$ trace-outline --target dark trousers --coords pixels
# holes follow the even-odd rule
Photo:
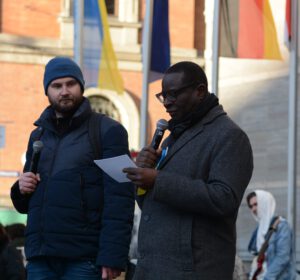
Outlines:
[[[125,280],[132,280],[135,272],[135,267],[136,267],[133,263],[129,262],[128,261],[127,268],[125,276]]]

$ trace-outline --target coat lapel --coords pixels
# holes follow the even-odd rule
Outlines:
[[[197,135],[203,131],[203,124],[199,124],[184,132],[169,150],[165,158],[160,164],[158,169],[162,169],[171,158],[183,147],[192,139]]]
[[[200,122],[188,129],[183,133],[169,150],[165,158],[160,164],[158,168],[158,170],[163,168],[172,157],[191,140],[203,131],[204,127],[204,125],[211,122],[218,117],[226,114],[223,110],[222,106],[220,105],[211,110]]]

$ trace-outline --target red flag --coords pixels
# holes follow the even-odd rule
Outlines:
[[[281,59],[281,54],[279,48],[275,26],[271,9],[269,4],[269,0],[223,0],[221,6],[221,37],[220,52],[221,56],[225,56],[243,58],[274,59]]]
[[[286,0],[286,6],[285,21],[284,38],[285,45],[289,48],[290,48],[291,36],[292,36],[291,31],[291,0]]]

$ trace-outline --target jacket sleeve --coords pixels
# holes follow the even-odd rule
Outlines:
[[[207,215],[214,217],[224,217],[236,212],[241,202],[243,195],[252,175],[253,165],[252,149],[247,135],[241,129],[232,129],[225,132],[223,136],[216,135],[216,143],[211,151],[206,178],[200,178],[196,176],[186,176],[165,171],[163,169],[159,171],[155,182],[153,196],[155,200],[168,204],[183,211],[185,211]]]
[[[17,180],[13,185],[11,188],[10,196],[13,204],[16,210],[21,213],[24,214],[28,213],[28,207],[31,195],[23,195],[20,193],[19,184],[19,180]],[[30,160],[33,152],[32,147],[32,138],[31,136],[28,145],[26,155],[26,161],[24,166],[23,171],[24,172],[28,171],[30,166]]]
[[[263,279],[266,280],[278,279],[278,278],[286,268],[292,260],[290,259],[292,247],[292,234],[288,224],[286,220],[280,221],[280,223],[274,237],[275,241],[274,245],[275,247],[275,255],[271,259],[267,259],[267,271]]]
[[[106,174],[103,174],[104,198],[104,203],[102,219],[102,226],[100,236],[100,241],[99,251],[97,259],[97,265],[122,269],[125,269],[128,258],[128,254],[134,214],[134,207],[135,203],[134,198],[134,185],[131,183],[118,183]],[[115,157],[120,155],[129,154],[128,145],[128,139],[127,132],[119,123],[114,123],[102,137],[103,158]]]
[[[12,202],[15,208],[18,212],[23,214],[27,214],[28,212],[29,201],[31,196],[29,195],[22,195],[20,192],[19,185],[19,181],[16,181],[13,185],[11,189],[10,195],[12,200]]]

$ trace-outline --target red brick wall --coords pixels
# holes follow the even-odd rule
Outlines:
[[[0,170],[22,171],[21,157],[26,149],[29,134],[33,127],[32,122],[37,119],[43,109],[48,105],[48,101],[43,92],[42,79],[44,69],[43,65],[8,63],[0,61],[0,81],[1,87],[0,96],[1,100],[0,105],[0,124],[6,126],[6,144],[4,149],[0,149]],[[2,0],[1,28],[1,32],[5,33],[28,36],[50,38],[59,38],[59,28],[58,17],[61,12],[61,0]],[[201,23],[201,13],[196,13],[195,9],[202,5],[204,0],[173,0],[169,2],[170,8],[169,12],[170,16],[170,29],[171,43],[172,47],[189,48],[199,47],[200,43],[195,40],[195,36],[198,32],[195,24]],[[148,129],[149,142],[155,129],[157,120],[161,118],[169,119],[169,117],[165,112],[164,107],[156,99],[154,94],[161,90],[161,80],[150,84],[149,88],[148,111],[149,131]],[[125,88],[131,95],[140,110],[140,100],[142,93],[142,72],[123,71],[122,74],[124,80]],[[8,194],[10,186],[16,178],[6,178],[0,177],[0,194]],[[141,16],[144,16],[145,6],[145,0],[141,0]]]
[[[194,24],[195,28],[194,27],[195,48],[200,51],[201,54],[203,54],[205,49],[205,32],[206,30],[204,12],[205,4],[205,0],[196,0],[195,5],[195,20]]]
[[[58,19],[58,17],[61,12],[61,1],[47,0],[1,0],[2,5],[1,10],[2,10],[1,19],[1,32],[11,34],[26,36],[38,37],[47,38],[60,38],[60,29]]]
[[[0,79],[1,89],[0,96],[1,100],[0,105],[0,124],[5,126],[5,147],[0,150],[0,171],[22,171],[22,167],[21,158],[26,149],[29,134],[33,127],[32,123],[37,119],[43,109],[49,103],[43,92],[42,80],[44,65],[21,64],[0,62]],[[1,0],[1,22],[0,31],[3,33],[40,38],[51,38],[56,39],[60,37],[60,33],[59,16],[61,12],[62,0],[38,0]],[[0,194],[8,195],[10,186],[17,178],[10,178],[0,177]]]
[[[0,73],[0,79],[1,89],[0,96],[1,100],[0,105],[0,124],[5,126],[6,134],[5,148],[0,150],[0,170],[5,170],[22,171],[21,157],[26,150],[29,133],[33,127],[33,123],[38,117],[41,111],[48,103],[48,101],[43,92],[42,81],[43,66],[37,65],[30,65],[6,63],[1,62]],[[0,178],[0,185],[6,183],[13,182],[16,178],[8,179]]]
[[[195,4],[195,0],[184,0],[186,1],[178,0],[169,1],[169,15],[170,33],[170,37],[171,43],[173,47],[186,48],[194,48],[194,21],[195,13],[194,15]]]
[[[148,142],[151,141],[152,136],[156,127],[156,123],[158,119],[164,118],[168,120],[169,116],[165,112],[163,105],[155,98],[155,93],[161,92],[161,80],[159,80],[150,84],[149,88],[148,105],[148,121],[149,125],[148,134]],[[140,99],[142,95],[142,73],[135,72],[129,71],[123,71],[122,74],[124,81],[125,90],[129,92],[135,101],[138,109],[140,110]]]

